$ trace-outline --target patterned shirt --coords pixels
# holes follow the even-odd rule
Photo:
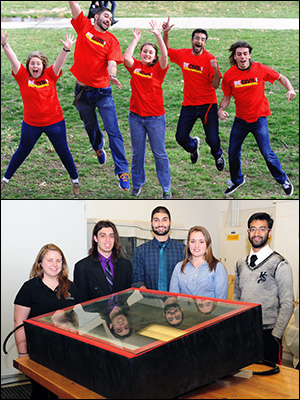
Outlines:
[[[132,286],[137,287],[146,286],[147,289],[158,290],[158,277],[159,255],[161,244],[155,237],[153,240],[147,242],[136,248],[133,260],[133,269]],[[169,237],[166,243],[165,252],[166,250],[167,262],[168,288],[172,273],[175,266],[179,261],[184,259],[185,255],[185,245],[175,240],[170,239]]]

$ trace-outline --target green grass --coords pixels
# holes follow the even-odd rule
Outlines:
[[[167,121],[166,146],[169,158],[172,177],[172,190],[174,199],[217,199],[224,198],[223,193],[230,178],[227,153],[231,127],[233,122],[235,109],[233,99],[228,109],[230,116],[226,122],[220,121],[220,137],[227,164],[225,170],[221,173],[216,170],[209,148],[205,141],[202,124],[198,121],[191,134],[199,135],[202,142],[200,149],[200,159],[197,164],[191,166],[190,157],[176,142],[175,134],[182,101],[183,82],[180,68],[171,62],[163,87]],[[81,189],[80,199],[132,199],[130,193],[121,191],[114,175],[114,166],[106,137],[107,164],[100,166],[94,153],[88,150],[90,145],[77,111],[72,105],[74,86],[74,78],[69,70],[73,62],[72,51],[63,69],[64,73],[57,83],[58,95],[66,118],[68,142],[80,177]],[[299,86],[299,54],[298,31],[222,30],[210,30],[206,49],[215,55],[219,55],[218,61],[222,74],[229,68],[227,50],[232,43],[242,39],[250,42],[253,47],[252,59],[266,64],[288,77],[298,93]],[[68,175],[46,136],[43,135],[27,159],[17,171],[10,182],[2,193],[2,199],[72,199]],[[286,100],[286,90],[276,81],[273,85],[266,83],[266,94],[270,102],[272,116],[268,118],[271,144],[272,148],[281,160],[282,166],[294,185],[294,198],[299,198],[299,96],[288,104]],[[12,77],[10,64],[3,54],[1,60],[1,172],[2,177],[19,142],[21,124],[23,117],[23,107],[17,83]],[[242,159],[242,170],[246,178],[246,184],[229,197],[239,199],[285,199],[282,187],[272,178],[260,153],[253,136],[249,135],[243,144]],[[61,48],[60,38],[64,38],[65,31],[59,30],[28,29],[24,30],[9,30],[9,42],[23,64],[30,51],[38,49],[46,53],[51,64],[54,62]],[[118,69],[118,77],[123,86],[122,91],[113,86],[113,94],[117,109],[120,128],[124,139],[127,160],[131,166],[131,147],[128,123],[128,114],[130,94],[130,76],[122,64]],[[137,199],[160,199],[162,193],[156,174],[154,160],[149,145],[147,145],[146,166],[147,181]],[[171,46],[178,48],[189,47],[191,31],[187,30],[173,30],[170,36]],[[132,39],[132,31],[122,30],[113,30],[124,52]],[[153,40],[152,34],[145,30],[141,40]],[[218,102],[223,98],[220,87],[217,91]]]
[[[199,16],[204,17],[269,18],[299,18],[299,1],[135,1],[131,2],[125,1],[117,1],[116,17],[164,17],[168,15],[175,17],[195,17]],[[16,8],[16,3],[11,1],[1,1],[1,12],[2,16],[9,17],[15,16],[20,17],[30,17],[34,18],[41,17],[71,17],[68,2],[56,1],[41,1],[33,3],[28,1],[19,1]],[[90,5],[90,1],[79,1],[80,6],[86,13]]]

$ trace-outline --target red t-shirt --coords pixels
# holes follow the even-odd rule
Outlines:
[[[165,114],[163,95],[162,84],[167,73],[169,66],[165,69],[161,68],[158,61],[153,67],[145,65],[140,61],[135,59],[132,68],[127,68],[125,64],[124,65],[131,75],[131,82],[132,93],[130,101],[130,111],[144,117],[149,116],[160,116]]]
[[[213,80],[215,72],[209,61],[216,58],[204,49],[202,54],[197,56],[193,55],[192,49],[180,49],[178,50],[170,48],[168,51],[170,61],[179,65],[182,71],[184,83],[184,97],[182,105],[185,106],[191,106],[207,104],[217,104],[217,100],[216,91],[211,84]],[[220,71],[219,72],[220,78],[222,78]]]
[[[249,123],[255,122],[258,118],[270,116],[271,113],[268,100],[264,94],[266,81],[273,83],[281,76],[271,68],[257,62],[253,62],[250,69],[242,70],[238,69],[237,65],[232,66],[224,75],[222,85],[222,89],[225,96],[229,97],[233,96],[235,100],[236,110],[236,116],[244,120]]]
[[[110,87],[109,75],[107,69],[108,65],[108,61],[116,61],[117,65],[123,63],[123,58],[121,48],[119,43],[115,36],[109,32],[102,33],[96,30],[90,20],[81,13],[77,18],[70,21],[78,35],[74,55],[74,63],[70,70],[79,82],[81,82],[86,85],[98,88]]]
[[[21,64],[19,71],[15,76],[12,71],[12,75],[16,80],[20,88],[20,92],[23,100],[24,110],[24,121],[30,125],[39,127],[51,125],[59,122],[63,120],[63,113],[57,94],[56,83],[62,74],[61,70],[59,76],[56,76],[53,70],[53,65],[46,69],[39,79],[30,78],[27,69]]]

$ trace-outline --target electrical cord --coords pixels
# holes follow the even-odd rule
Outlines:
[[[280,370],[279,366],[272,362],[264,359],[261,361],[257,362],[257,364],[266,365],[272,367],[272,369],[264,371],[260,371],[258,372],[252,371],[253,375],[272,375],[276,374],[280,372]]]
[[[20,328],[24,326],[24,324],[20,324],[7,335],[3,343],[3,351],[5,354],[9,354],[8,353],[6,349],[6,345],[9,339],[12,335],[15,332]]]

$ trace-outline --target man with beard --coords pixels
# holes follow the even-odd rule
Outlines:
[[[239,301],[257,303],[262,305],[263,340],[264,346],[264,359],[281,364],[282,346],[282,337],[292,315],[294,307],[292,270],[287,260],[269,247],[268,242],[272,232],[273,220],[268,213],[261,212],[252,215],[248,221],[248,238],[252,246],[250,253],[247,257],[240,260],[236,264],[234,293],[235,300]]]
[[[74,104],[76,107],[83,122],[93,149],[96,153],[99,163],[104,164],[106,160],[106,153],[104,149],[104,136],[98,124],[96,109],[97,107],[103,121],[104,127],[109,137],[109,143],[115,165],[115,174],[119,179],[119,184],[120,188],[126,191],[130,189],[128,169],[128,163],[126,159],[123,138],[119,129],[115,104],[112,95],[111,83],[115,85],[121,90],[122,86],[116,76],[117,70],[117,65],[123,63],[123,58],[121,48],[119,43],[115,36],[111,34],[108,30],[112,22],[112,12],[106,8],[100,8],[94,18],[95,21],[94,26],[89,19],[84,16],[77,1],[69,1],[70,6],[73,18],[71,22],[78,35],[74,55],[74,63],[70,70],[76,79],[75,96]]]
[[[140,288],[144,288],[156,290],[169,290],[169,285],[172,273],[175,266],[180,260],[184,259],[185,253],[185,246],[184,244],[170,238],[169,233],[171,226],[171,218],[169,210],[163,206],[158,206],[152,211],[151,218],[151,225],[154,236],[153,240],[147,242],[136,248],[133,260],[133,267],[132,286]],[[159,264],[160,254],[163,250],[165,252],[166,262],[165,266],[166,280],[166,286],[164,289],[160,286],[159,271]]]
[[[169,40],[169,32],[174,25],[170,25],[170,16],[163,26],[163,39],[168,50],[170,61],[180,66],[183,76],[184,83],[183,102],[177,127],[176,140],[185,150],[191,154],[191,161],[193,164],[197,162],[199,157],[199,152],[200,138],[196,136],[193,139],[190,134],[196,121],[200,118],[204,128],[207,143],[211,149],[211,153],[215,160],[216,167],[220,172],[225,168],[225,160],[223,156],[223,152],[220,146],[219,129],[219,123],[216,90],[219,86],[222,76],[219,70],[217,60],[214,55],[205,50],[205,47],[208,36],[207,32],[203,29],[197,29],[193,31],[191,41],[192,49],[174,49],[170,47]]]

